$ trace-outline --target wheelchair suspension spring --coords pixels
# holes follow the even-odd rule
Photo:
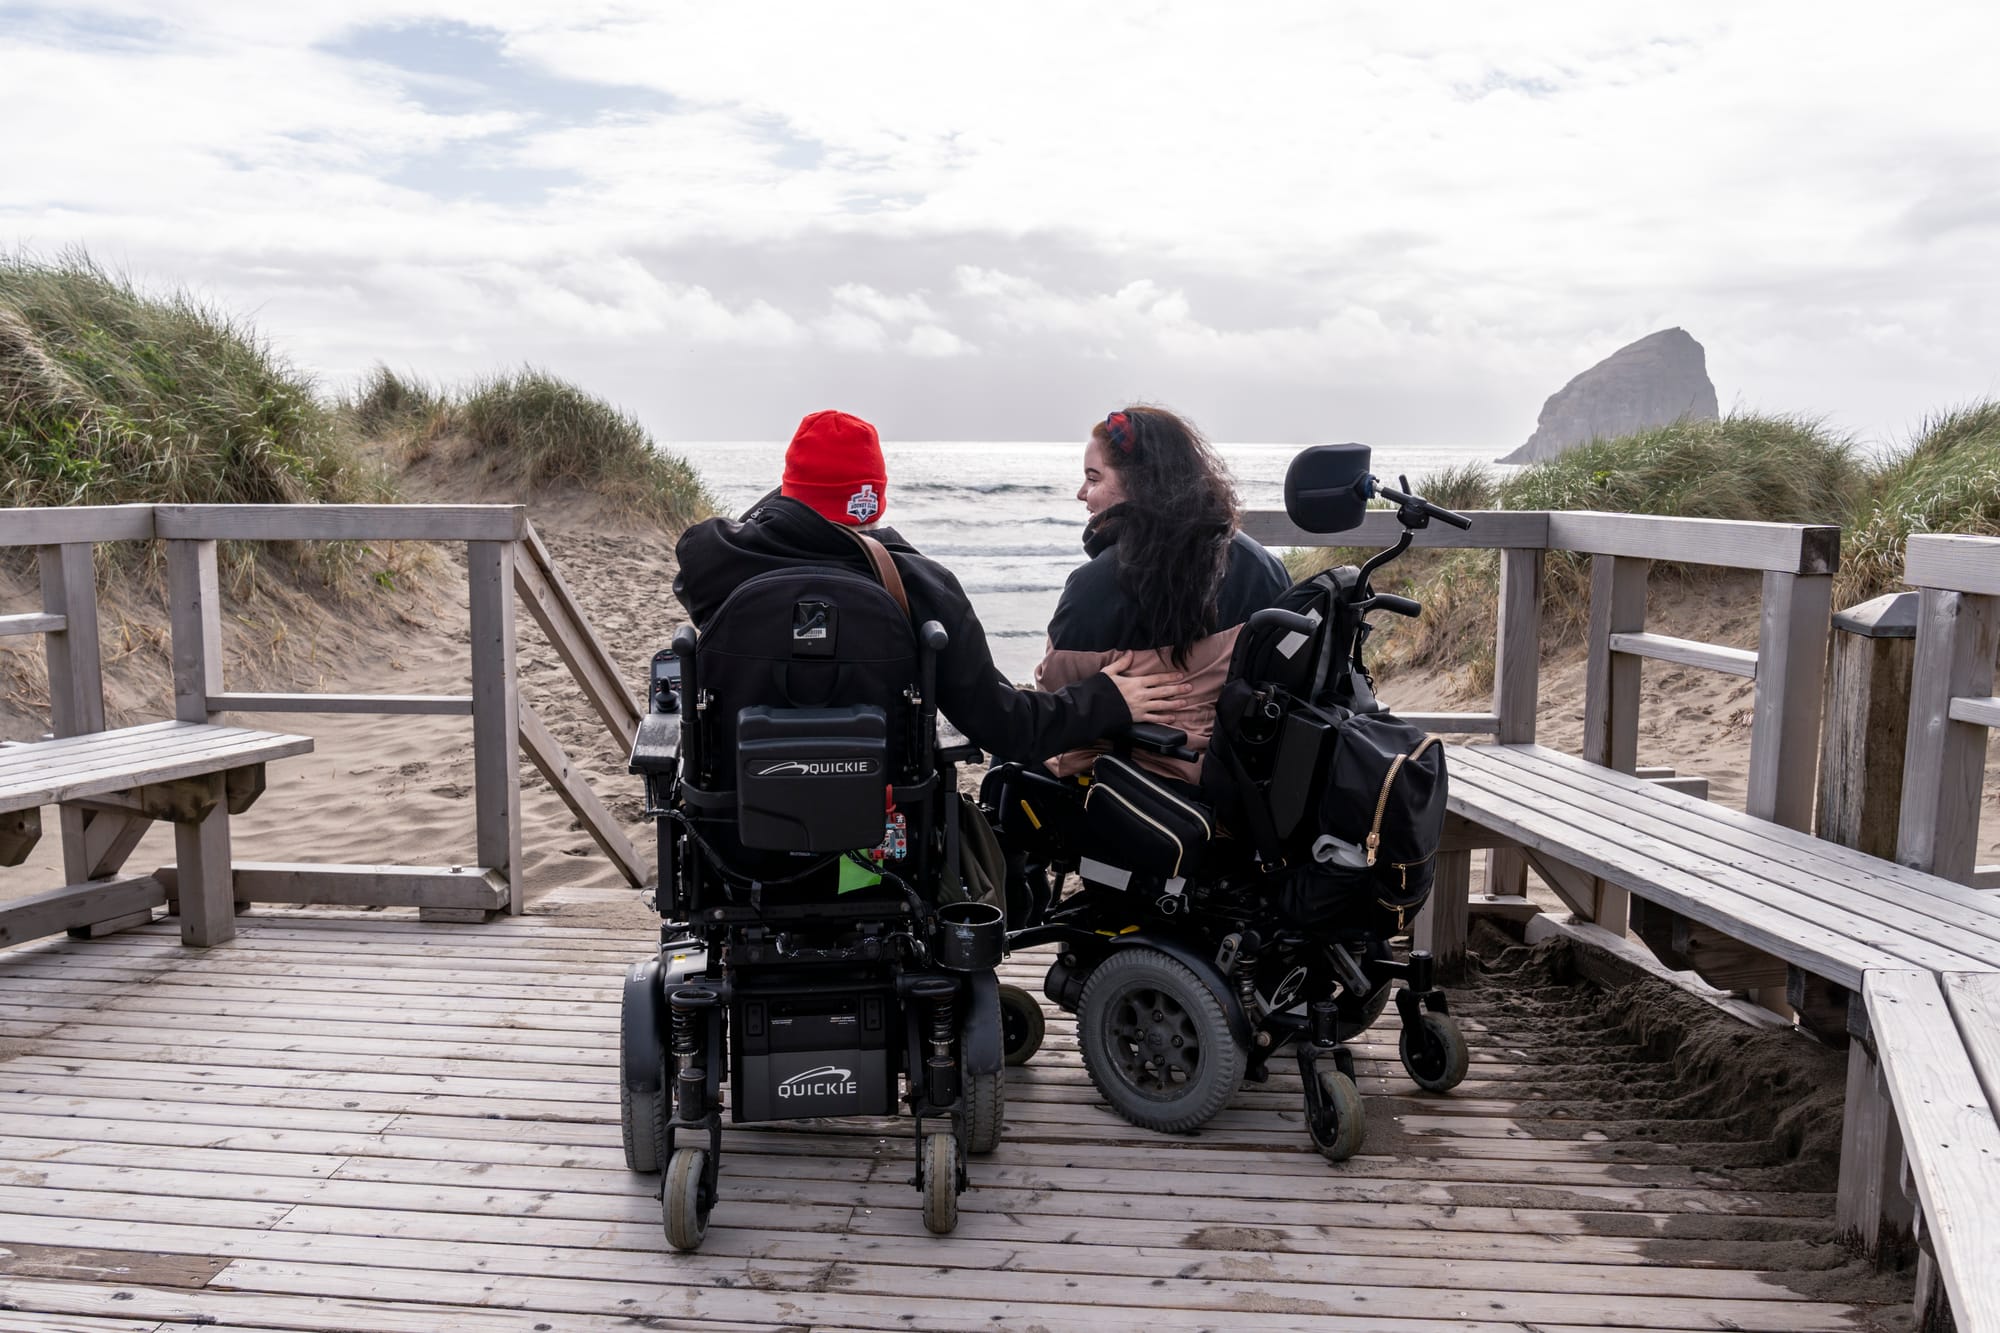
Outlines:
[[[672,1012],[672,1053],[678,1059],[689,1060],[699,1052],[694,1026],[694,1011],[689,1008],[675,1007]]]
[[[931,1041],[933,1058],[949,1060],[956,1027],[955,1014],[955,998],[950,995],[934,1001],[931,1014]]]
[[[1254,1021],[1258,1018],[1261,1006],[1256,987],[1256,974],[1258,959],[1256,937],[1254,933],[1246,933],[1239,948],[1235,964],[1238,994],[1246,1015]]]

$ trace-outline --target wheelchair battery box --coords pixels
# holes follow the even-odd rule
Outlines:
[[[755,849],[821,853],[876,847],[884,839],[888,752],[887,717],[879,706],[808,709],[756,707],[740,710],[737,727],[738,835],[744,846]]]
[[[814,1117],[891,1115],[897,1110],[897,1087],[889,1049],[890,1024],[898,1014],[891,993],[866,991],[816,995],[742,996],[736,1003],[732,1075],[734,1119],[747,1122]]]

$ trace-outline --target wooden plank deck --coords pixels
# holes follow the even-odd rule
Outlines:
[[[956,1236],[924,1233],[903,1130],[884,1121],[730,1129],[720,1204],[700,1254],[666,1253],[653,1179],[627,1174],[619,1149],[614,1078],[618,983],[645,936],[523,918],[459,928],[375,917],[258,913],[231,943],[192,955],[164,925],[93,941],[53,940],[0,957],[0,1328],[24,1333],[210,1327],[299,1330],[918,1329],[1582,1330],[1586,1328],[1816,1330],[1867,1328],[1870,1311],[1801,1296],[1767,1275],[1805,1245],[1834,1249],[1832,1196],[1788,1190],[1772,1171],[1719,1168],[1712,1144],[1655,1142],[1638,1123],[1549,1121],[1535,1103],[1567,1095],[1577,1055],[1560,1036],[1519,1029],[1478,990],[1458,1004],[1475,1048],[1472,1077],[1448,1099],[1416,1094],[1396,1062],[1392,1026],[1357,1048],[1373,1126],[1364,1153],[1336,1168],[1309,1151],[1293,1072],[1246,1091],[1198,1137],[1170,1138],[1135,1130],[1105,1111],[1077,1061],[1073,1024],[1057,1014],[1035,1064],[1010,1073],[1006,1141],[974,1167]],[[1040,969],[1017,958],[1011,979],[1033,986]]]

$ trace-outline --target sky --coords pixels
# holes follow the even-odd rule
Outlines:
[[[1142,400],[1181,408],[1218,440],[1514,447],[1529,435],[1544,397],[1625,342],[1676,324],[1701,340],[1724,408],[1807,413],[1874,443],[1906,438],[1928,412],[2000,392],[2000,103],[1990,79],[2000,5],[1981,3],[1391,3],[682,4],[536,1],[0,3],[0,246],[49,257],[76,246],[149,287],[182,286],[252,318],[277,348],[336,393],[377,363],[446,383],[533,363],[621,404],[663,440],[783,439],[803,413],[832,405],[870,417],[889,439],[1075,439],[1114,406]]]

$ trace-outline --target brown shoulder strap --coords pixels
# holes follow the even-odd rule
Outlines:
[[[843,525],[843,530],[847,532],[860,544],[880,581],[907,618],[911,613],[907,594],[900,574],[891,555],[879,540],[854,528]]]

